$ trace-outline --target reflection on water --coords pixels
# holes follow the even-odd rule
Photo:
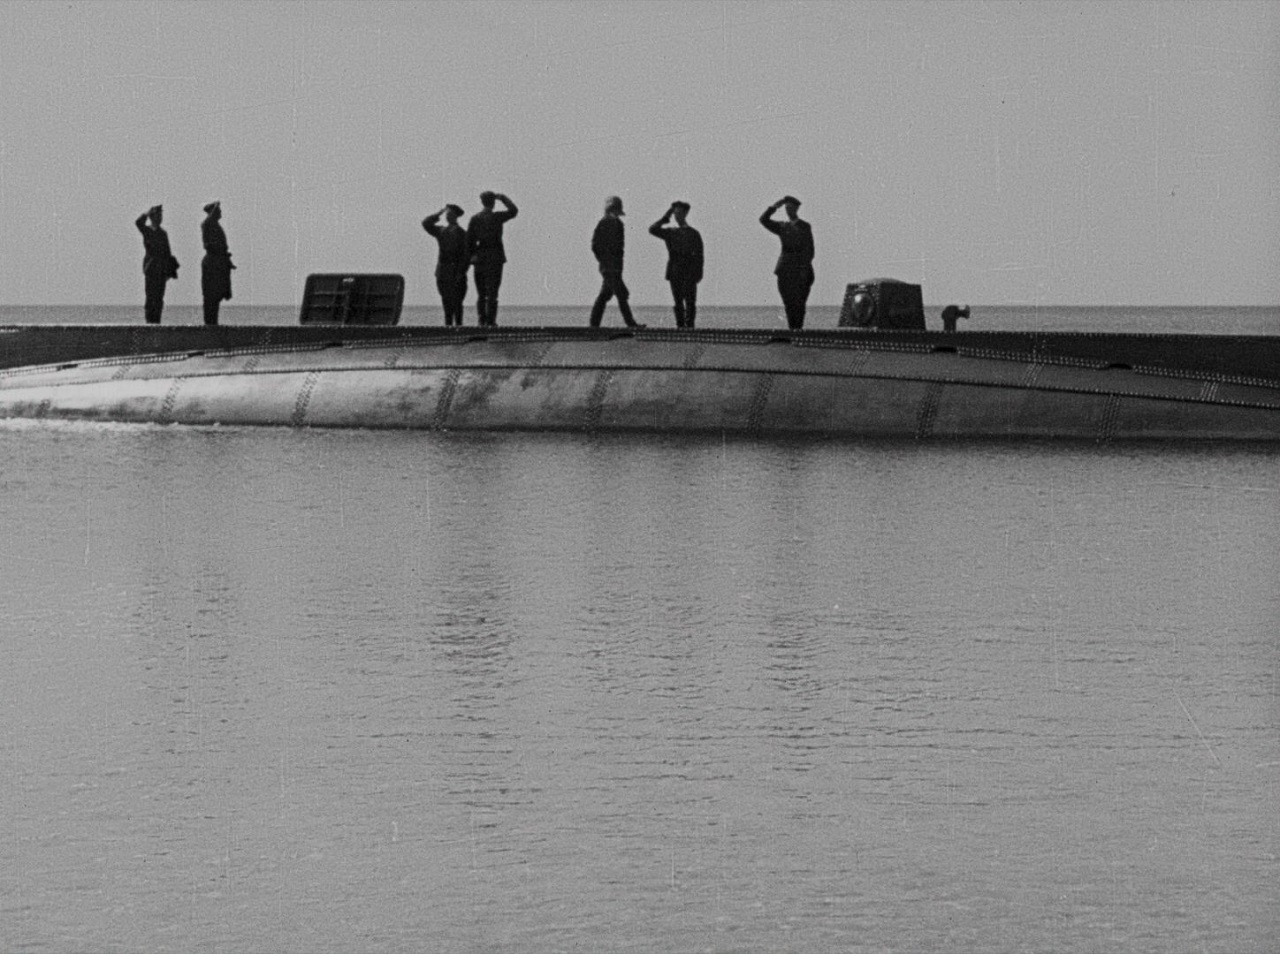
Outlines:
[[[0,743],[8,776],[0,791],[0,948],[30,950],[411,951],[426,950],[1271,950],[1277,935],[1280,619],[1280,486],[1272,450],[808,444],[27,424],[0,427],[6,667],[0,668]]]

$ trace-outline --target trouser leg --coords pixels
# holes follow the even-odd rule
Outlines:
[[[203,317],[205,325],[217,325],[221,299],[216,298],[205,298],[203,305]]]
[[[479,323],[484,326],[495,326],[498,307],[498,296],[504,263],[496,262],[476,264],[474,275],[477,295],[477,312]]]
[[[610,298],[616,297],[619,310],[627,327],[636,327],[629,304],[629,291],[624,283],[621,271],[604,271],[602,275],[602,284],[601,289],[593,305],[590,319],[591,327],[598,327],[601,323],[605,307]]]
[[[637,324],[634,319],[629,304],[629,292],[622,280],[621,275],[619,275],[617,281],[617,297],[618,307],[626,325],[634,328]]]
[[[483,327],[486,323],[486,312],[488,297],[488,280],[485,272],[481,266],[477,266],[474,277],[476,293],[476,299],[475,306],[478,324]]]
[[[489,326],[496,326],[497,322],[499,291],[502,279],[504,263],[495,263],[491,268],[486,311],[487,322]]]
[[[800,300],[798,295],[793,291],[791,296],[786,305],[786,310],[789,329],[802,330],[804,318],[804,303]]]
[[[437,291],[440,297],[444,319],[444,323],[447,327],[452,324],[453,314],[453,297],[448,277],[437,273],[436,280]]]
[[[144,316],[147,324],[160,324],[163,310],[166,279],[154,279],[148,277],[145,284],[145,295]]]
[[[794,279],[788,275],[780,274],[776,279],[778,291],[784,306],[788,327],[795,328],[793,293]]]
[[[604,276],[600,290],[593,304],[589,321],[590,327],[600,327],[604,311],[608,302],[613,296],[613,291],[607,276]]]
[[[685,327],[691,329],[695,326],[697,293],[697,282],[687,282],[684,287],[684,295]]]
[[[452,324],[459,327],[463,324],[464,302],[468,288],[466,272],[463,268],[456,277],[452,302]]]
[[[636,326],[629,304],[629,290],[625,284],[621,270],[604,273],[604,283],[609,288],[610,294],[616,297],[619,310],[627,327],[632,327]]]
[[[798,274],[784,273],[777,276],[777,284],[785,309],[789,328],[796,330],[802,329],[804,321],[807,300],[812,283],[807,274]]]
[[[466,288],[466,277],[464,272],[460,275],[448,273],[437,276],[437,288],[441,298],[442,307],[444,314],[444,325],[449,326],[460,325],[462,321],[462,306]]]
[[[813,284],[813,280],[811,276],[805,276],[797,295],[797,321],[796,328],[799,329],[803,327],[806,315],[807,301]]]

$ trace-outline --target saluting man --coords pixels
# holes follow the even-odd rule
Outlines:
[[[456,204],[449,204],[437,212],[423,219],[422,226],[426,232],[437,240],[439,248],[435,275],[437,288],[441,298],[446,326],[461,326],[463,322],[463,305],[467,290],[468,248],[466,231],[457,223],[464,210]],[[439,224],[442,216],[446,224]]]
[[[774,271],[779,292],[784,304],[789,328],[799,331],[803,326],[808,296],[815,279],[813,267],[814,245],[810,224],[798,217],[800,200],[788,194],[767,208],[758,221],[767,229],[780,237],[781,252]],[[780,222],[771,217],[781,207],[785,209],[787,220]]]
[[[517,216],[518,210],[514,203],[505,195],[486,190],[480,194],[482,209],[471,217],[467,230],[468,249],[473,267],[477,298],[476,305],[479,326],[495,326],[498,307],[498,296],[506,260],[503,238],[503,225]],[[505,205],[502,211],[495,210],[496,201]]]
[[[700,232],[687,224],[686,217],[691,207],[688,202],[678,200],[672,204],[664,215],[648,229],[650,233],[666,243],[669,255],[665,276],[670,285],[677,328],[693,329],[696,316],[697,286],[703,276],[704,250]],[[673,217],[676,225],[668,225]]]
[[[147,324],[160,324],[162,315],[167,281],[177,277],[179,262],[172,254],[167,233],[162,227],[163,210],[161,205],[155,205],[136,219],[135,224],[142,237],[144,244],[143,268],[145,287],[144,317]]]

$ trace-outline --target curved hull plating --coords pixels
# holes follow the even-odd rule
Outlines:
[[[0,417],[61,418],[134,422],[476,430],[632,431],[859,437],[1280,440],[1280,382],[1195,371],[1102,366],[1097,361],[1041,360],[1034,355],[982,354],[877,341],[793,338],[738,340],[710,333],[641,338],[592,339],[549,333],[541,335],[354,341],[188,353],[137,355],[13,369],[0,373]]]

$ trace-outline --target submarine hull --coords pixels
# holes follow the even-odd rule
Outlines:
[[[41,365],[22,365],[0,372],[0,417],[163,423],[465,430],[696,433],[923,439],[1030,438],[1091,440],[1280,440],[1280,382],[1266,378],[1058,356],[961,348],[940,339],[819,335],[747,336],[719,333],[584,335],[566,331],[295,341],[286,344],[200,351],[134,353]]]

